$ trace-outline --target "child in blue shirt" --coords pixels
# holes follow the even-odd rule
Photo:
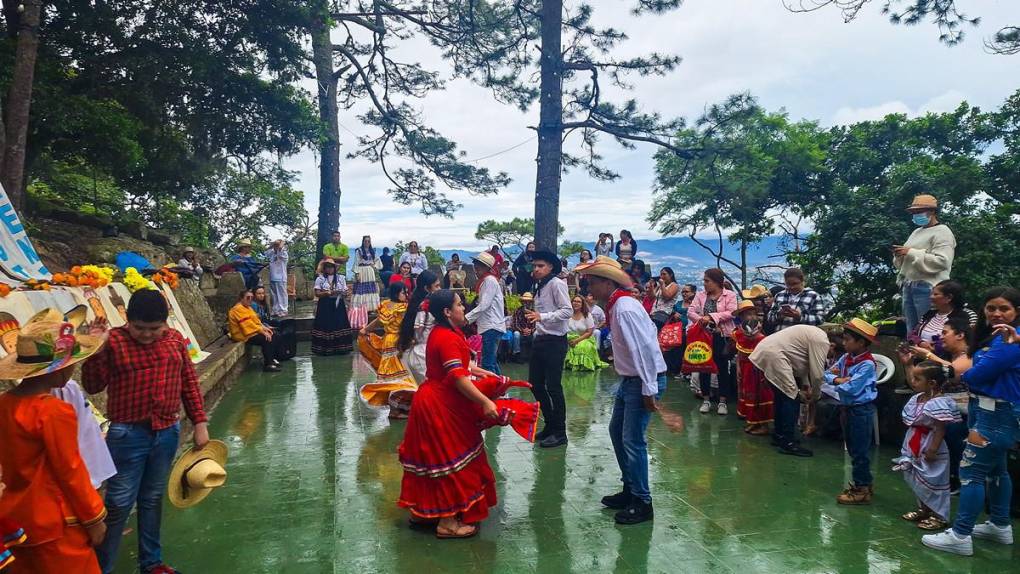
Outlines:
[[[870,467],[870,450],[873,439],[873,419],[875,412],[874,402],[877,397],[877,369],[875,361],[870,352],[870,345],[876,341],[877,328],[861,319],[855,318],[844,326],[843,341],[846,352],[825,375],[826,382],[835,386],[838,393],[845,421],[844,435],[847,449],[852,461],[852,482],[837,498],[838,504],[855,505],[870,504],[873,494],[873,478]]]

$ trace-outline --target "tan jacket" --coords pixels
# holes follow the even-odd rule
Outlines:
[[[829,340],[827,334],[817,326],[803,325],[795,325],[770,335],[760,342],[748,358],[758,369],[762,370],[769,382],[789,398],[796,398],[800,385],[810,385],[814,396],[819,397],[820,386],[824,380],[825,363],[829,348]]]

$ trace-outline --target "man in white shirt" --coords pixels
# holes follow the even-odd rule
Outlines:
[[[525,312],[526,317],[536,325],[529,367],[529,381],[536,399],[540,402],[545,426],[536,436],[539,446],[545,448],[552,448],[567,444],[566,425],[566,405],[562,385],[563,364],[568,351],[567,336],[569,319],[574,315],[566,282],[558,276],[562,270],[562,263],[557,255],[548,251],[536,250],[531,253],[532,265],[532,277],[535,282],[535,308]]]
[[[269,263],[269,290],[272,306],[271,312],[273,316],[282,317],[288,315],[287,270],[287,266],[289,257],[286,245],[281,238],[271,244],[265,254],[265,258]]]
[[[616,392],[609,430],[624,485],[620,493],[604,497],[601,504],[617,510],[615,521],[619,524],[635,524],[649,520],[654,516],[649,484],[647,442],[645,435],[652,413],[658,410],[657,401],[666,387],[666,365],[658,344],[656,327],[639,301],[630,294],[631,279],[618,262],[605,256],[599,256],[593,263],[577,267],[574,271],[587,277],[590,292],[599,300],[607,303],[607,321],[611,330],[615,369],[622,379]]]
[[[475,272],[478,279],[477,287],[478,295],[474,307],[466,316],[467,322],[475,325],[483,340],[481,363],[482,368],[496,374],[501,374],[497,359],[499,343],[506,329],[505,318],[504,296],[500,278],[498,276],[498,270],[494,271],[495,259],[490,253],[483,252],[472,258]]]
[[[936,213],[938,206],[937,200],[933,195],[922,194],[916,196],[907,210],[911,214],[915,229],[904,244],[892,246],[894,267],[898,270],[897,282],[901,289],[903,310],[907,332],[912,333],[923,315],[931,306],[930,297],[933,286],[944,280],[949,279],[955,254],[956,240],[950,228],[944,224],[939,223]]]

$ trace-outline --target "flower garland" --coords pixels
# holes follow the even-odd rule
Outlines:
[[[170,270],[169,266],[165,266],[152,275],[151,280],[157,285],[166,284],[173,289],[177,289],[179,285],[179,276],[174,272]]]
[[[96,288],[102,287],[108,285],[113,279],[114,273],[112,269],[95,265],[84,265],[82,266],[75,266],[67,273],[56,273],[50,282],[55,285],[61,285],[73,287],[78,286],[86,286]]]
[[[125,271],[123,282],[131,293],[145,289],[156,289],[155,283],[139,273],[137,269],[133,267],[127,267]]]

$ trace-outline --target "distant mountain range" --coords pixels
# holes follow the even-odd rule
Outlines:
[[[638,258],[651,266],[653,273],[666,266],[672,268],[680,283],[700,283],[703,270],[716,266],[716,260],[709,252],[687,237],[668,237],[657,239],[638,239]],[[782,253],[784,237],[780,236],[772,236],[749,248],[748,253],[749,268],[771,264],[784,264],[782,257],[773,257]],[[472,250],[445,249],[439,251],[447,261],[453,253],[458,253],[463,260],[476,253]],[[726,244],[726,255],[735,260],[739,257],[739,251],[734,245]],[[575,255],[569,261],[571,267],[578,262],[579,257]],[[728,272],[735,271],[724,263],[723,268]],[[593,243],[584,243],[587,248],[594,250]],[[716,246],[713,241],[705,241],[710,245]]]

